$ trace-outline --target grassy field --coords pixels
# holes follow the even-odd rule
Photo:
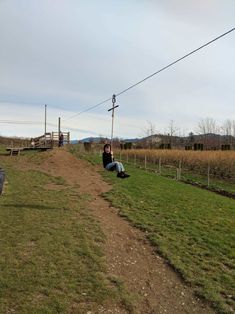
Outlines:
[[[5,169],[7,176],[7,182],[4,193],[0,200],[0,243],[1,247],[0,262],[0,313],[86,313],[95,309],[106,302],[117,304],[129,305],[127,299],[128,295],[118,280],[107,277],[101,248],[104,236],[99,226],[87,209],[87,203],[88,195],[80,195],[75,187],[69,185],[60,177],[53,177],[38,171],[22,171],[14,167],[9,156],[9,161],[0,159],[1,166]],[[28,162],[40,162],[40,154],[28,156]]]
[[[211,174],[210,173],[209,183],[209,187],[213,189],[213,188],[219,191],[222,190],[229,192],[235,195],[235,178],[225,179],[220,178]],[[208,179],[206,174],[196,173],[190,170],[183,168],[181,171],[181,180],[193,182],[203,186],[208,186]],[[161,164],[161,175],[167,177],[176,178],[177,174],[177,167],[169,165]],[[122,156],[122,160],[126,164],[131,165],[135,165],[135,166],[143,169],[145,168],[145,164],[144,160],[136,160],[129,155],[127,163],[127,158],[123,158],[125,156]],[[146,168],[154,171],[159,172],[159,165],[146,161]]]
[[[0,144],[0,155],[5,155],[7,153],[4,145]]]
[[[160,150],[155,153],[151,151],[140,150],[134,150],[126,151],[117,152],[116,156],[125,163],[135,165],[138,167],[145,168],[159,172],[159,158],[161,158],[161,175],[176,178],[177,173],[177,169],[179,166],[179,160],[181,160],[181,180],[193,182],[204,186],[208,185],[207,169],[209,158],[213,156],[217,163],[210,163],[210,171],[209,184],[210,188],[220,191],[221,189],[235,195],[235,173],[234,164],[235,156],[234,152],[199,152],[175,151],[175,156],[173,151],[164,151]],[[200,154],[202,154],[202,160],[200,160]],[[145,161],[145,152],[146,154],[146,164]],[[229,157],[226,161],[226,155]],[[218,166],[221,161],[222,165]]]
[[[120,214],[129,220],[132,224],[145,231],[147,236],[156,248],[182,276],[186,281],[195,288],[196,293],[212,303],[219,313],[233,313],[235,307],[235,201],[214,193],[144,171],[128,165],[128,171],[131,175],[130,179],[123,180],[117,179],[113,173],[102,171],[106,179],[114,185],[112,191],[104,195],[115,207],[120,208]],[[83,155],[93,163],[99,163],[101,157],[93,155]]]
[[[118,151],[123,155],[136,156],[140,160],[144,160],[146,155],[148,162],[154,163],[161,158],[161,163],[178,167],[180,161],[182,167],[186,169],[190,170],[196,173],[201,174],[207,173],[208,163],[210,166],[210,173],[219,178],[235,178],[235,151],[192,151],[178,150],[174,149],[170,150],[152,149],[153,150],[141,149],[133,149],[129,150]]]

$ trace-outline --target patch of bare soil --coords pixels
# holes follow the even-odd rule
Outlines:
[[[134,313],[142,313],[146,314],[155,313],[159,314],[164,313],[179,314],[190,313],[206,314],[215,313],[210,306],[197,298],[193,293],[192,289],[185,284],[178,275],[156,252],[154,248],[148,242],[143,232],[133,227],[124,219],[118,215],[118,210],[112,207],[109,202],[103,199],[101,194],[111,189],[111,186],[104,182],[94,166],[83,160],[79,160],[63,149],[58,149],[49,153],[47,158],[38,166],[40,170],[55,176],[61,176],[70,184],[78,186],[81,193],[89,194],[92,196],[88,204],[93,214],[99,222],[103,231],[106,236],[106,240],[103,248],[105,256],[108,272],[111,277],[117,277],[121,279],[129,292],[134,295],[136,300]],[[129,313],[126,309],[121,306],[111,304],[107,304],[95,310],[95,313]]]

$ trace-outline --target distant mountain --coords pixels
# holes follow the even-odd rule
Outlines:
[[[110,140],[104,137],[87,137],[89,138],[85,138],[78,141],[83,143],[86,142],[90,142],[97,143],[103,140]]]
[[[144,138],[136,138],[132,139],[123,139],[122,141],[126,142],[130,142],[134,143],[142,140]]]
[[[76,144],[80,141],[76,140],[71,140],[70,143],[72,144]]]
[[[90,142],[97,143],[101,141],[107,141],[111,140],[109,138],[101,137],[87,137],[89,138],[85,138],[79,141],[80,142],[84,143],[85,142]],[[142,139],[135,138],[133,139],[122,139],[119,141],[124,142],[137,142]]]

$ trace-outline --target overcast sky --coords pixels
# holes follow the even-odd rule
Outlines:
[[[56,124],[59,116],[61,117],[63,130],[68,131],[67,127],[71,128],[72,139],[99,135],[110,136],[111,116],[107,111],[111,106],[111,102],[98,107],[94,110],[69,118],[72,116],[108,98],[147,76],[173,61],[223,33],[235,27],[235,0],[118,0],[114,1],[92,0],[0,0],[0,135],[37,136],[44,132],[44,104],[48,105],[48,122]],[[114,131],[116,136],[129,138],[142,136],[146,121],[151,121],[159,132],[165,132],[172,119],[181,130],[182,134],[195,129],[199,120],[206,117],[211,117],[221,123],[226,119],[235,119],[235,68],[234,64],[235,50],[235,31],[165,71],[118,97]],[[9,124],[4,120],[21,121],[35,121],[35,124]],[[49,123],[48,131],[57,130]]]

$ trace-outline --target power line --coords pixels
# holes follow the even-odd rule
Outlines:
[[[44,125],[44,122],[42,121],[32,121],[14,120],[0,120],[0,124],[5,124],[22,125],[31,125],[29,126],[38,125]],[[63,129],[71,130],[72,131],[76,131],[89,134],[91,133],[90,130],[87,130],[76,128],[69,126],[63,125]],[[57,127],[58,125],[54,123],[48,122],[47,121],[47,125],[54,127]],[[98,133],[96,132],[92,132],[93,134],[98,135]]]
[[[216,41],[221,38],[227,35],[235,30],[235,28],[233,28],[228,31],[217,37],[188,53],[182,57],[174,61],[155,72],[149,75],[143,79],[125,89],[120,92],[115,94],[117,96],[116,97],[121,95],[140,84],[156,75],[170,67],[186,58],[200,50]],[[81,111],[74,115],[64,120],[66,121],[78,115],[82,114],[95,108],[111,100],[112,99],[111,97],[101,102],[82,111]]]
[[[235,28],[234,28],[219,36],[196,49],[192,51],[180,58],[176,60],[164,67],[159,70],[148,76],[136,83],[127,88],[120,92],[115,95],[118,96],[124,93],[138,85],[161,72],[177,63],[191,55],[209,45],[219,39],[225,36],[231,32],[235,30]]]
[[[25,125],[30,124],[34,125],[32,124],[43,124],[43,122],[35,121],[25,121],[19,120],[21,121],[11,120],[0,120],[0,123],[11,124],[20,124]]]
[[[127,126],[134,128],[139,129],[139,126],[133,124],[122,122],[120,122],[119,120],[118,125]],[[95,117],[96,120],[100,120],[104,121],[108,123],[110,123],[109,120],[110,119],[109,115],[106,119],[102,117],[98,116]]]
[[[8,100],[10,99],[6,100],[2,99],[1,98],[0,103],[7,104],[15,104],[32,105],[36,105],[40,106],[43,104],[40,102],[28,101],[12,100]],[[53,108],[63,110],[67,110],[65,105],[62,104],[61,106],[56,105],[46,102],[47,105]]]
[[[44,125],[44,122],[40,121],[32,121],[16,120],[0,120],[0,124],[5,124],[22,125]],[[54,127],[57,126],[55,123],[47,122],[47,125]]]
[[[232,32],[235,30],[235,28],[233,28],[219,36],[204,44],[196,49],[192,51],[180,58],[172,62],[166,66],[153,73],[141,80],[136,83],[133,84],[120,92],[115,94],[117,96],[116,97],[121,95],[140,84],[156,75],[170,67],[186,58],[200,50],[214,42]],[[107,99],[102,101],[95,105],[81,111],[64,120],[65,121],[66,121],[73,118],[78,115],[82,114],[86,112],[96,108],[109,101],[113,98],[111,97]],[[29,121],[8,121],[0,120],[0,123],[25,124],[43,124],[43,122]],[[52,126],[56,126],[55,124],[49,123]]]
[[[63,120],[66,121],[73,118],[74,117],[81,114],[91,110],[111,100],[113,98],[108,98],[110,99],[107,99],[97,104],[82,111],[77,113],[77,114],[74,115],[66,119]]]

